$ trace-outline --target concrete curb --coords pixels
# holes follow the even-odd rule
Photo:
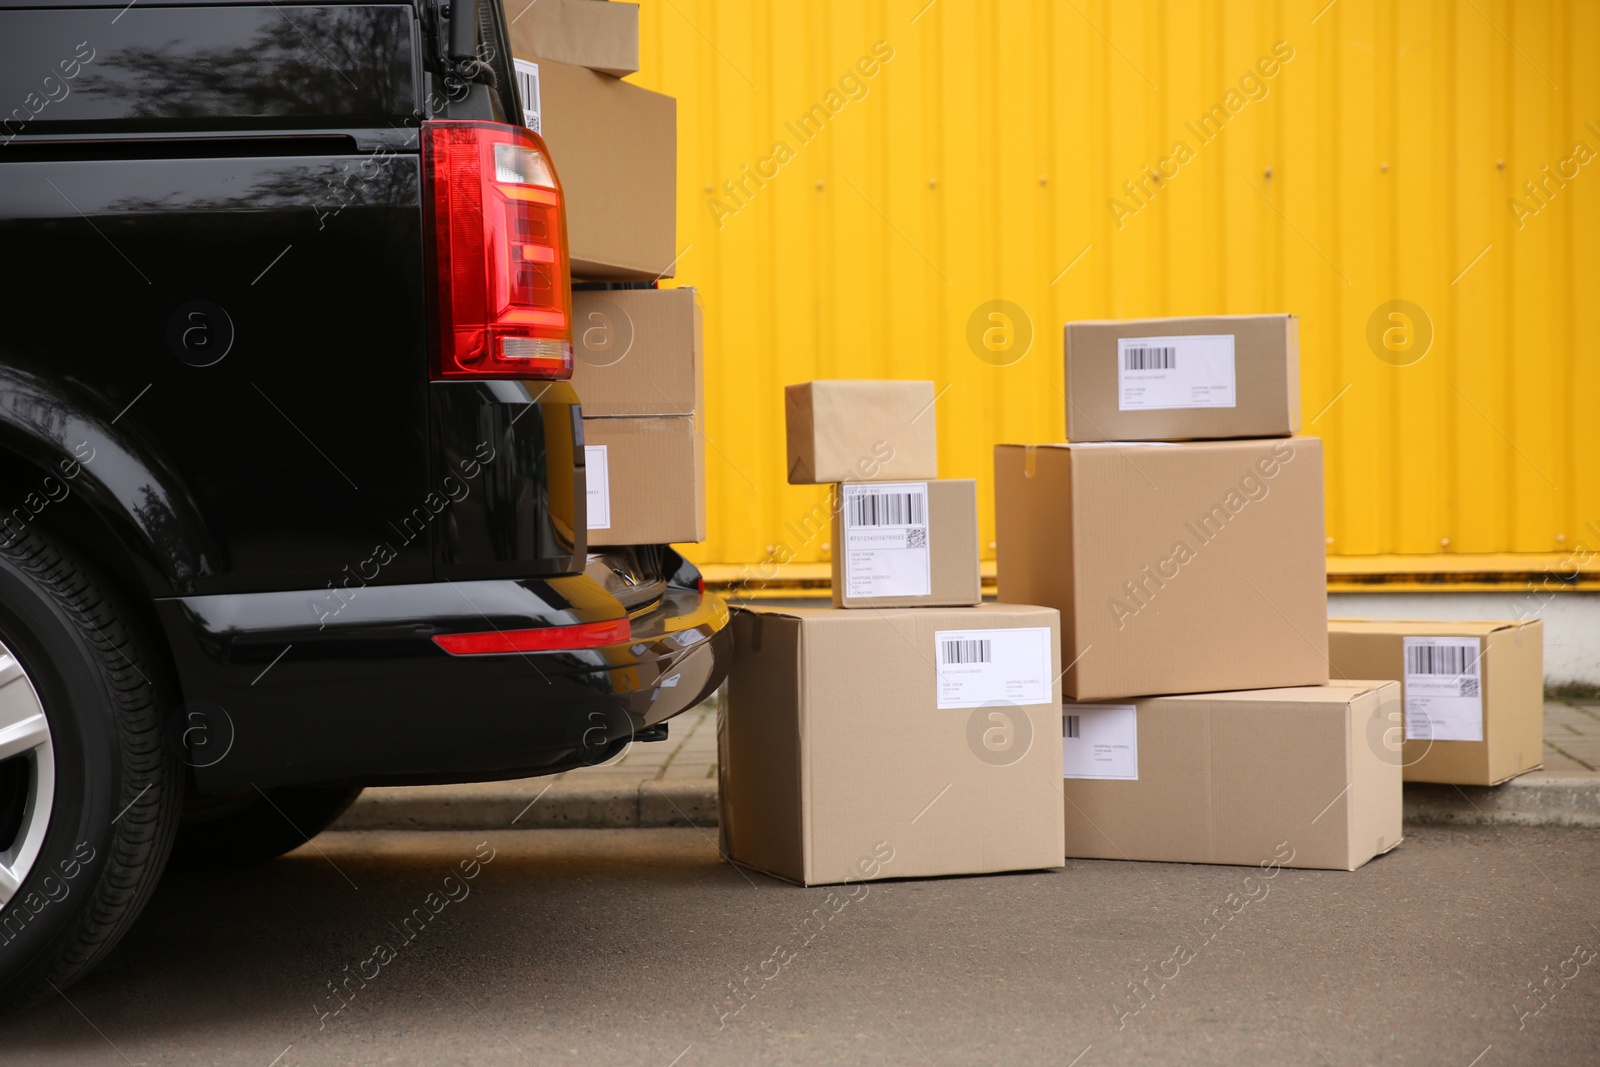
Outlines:
[[[442,787],[371,789],[331,828],[341,830],[465,830],[561,828],[589,829],[717,826],[717,785],[714,779],[665,780],[643,779],[633,783],[601,786],[560,780],[541,787],[537,781]],[[1573,776],[1534,771],[1497,787],[1462,787],[1411,782],[1405,786],[1404,817],[1411,824],[1558,826],[1600,828],[1600,774]]]
[[[366,790],[356,804],[330,828],[338,830],[465,830],[562,828],[589,829],[713,826],[717,824],[717,790],[715,780],[669,780],[641,779],[634,783],[598,785],[558,781],[541,787],[536,781],[448,787],[378,788]]]
[[[1487,787],[1410,783],[1405,786],[1405,822],[1417,824],[1553,826],[1600,828],[1600,774],[1575,775],[1547,772],[1531,772],[1497,786]]]

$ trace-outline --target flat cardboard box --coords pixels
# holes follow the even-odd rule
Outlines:
[[[972,606],[982,602],[975,481],[971,478],[887,483],[846,483],[835,486],[832,496],[832,596],[834,607]]]
[[[621,417],[584,418],[588,543],[591,548],[599,546],[696,542],[705,540],[705,477],[703,439],[693,415],[637,418]]]
[[[1397,759],[1381,745],[1382,727],[1401,700],[1396,683],[1350,681],[1321,686],[1129,699],[1092,705],[1064,704],[1063,751],[1067,857],[1297,867],[1352,870],[1397,845],[1402,837],[1402,781]]]
[[[1495,785],[1543,764],[1543,620],[1463,621],[1371,619],[1334,619],[1329,622],[1329,662],[1333,678],[1365,677],[1393,679],[1402,685],[1405,712],[1388,725],[1391,745],[1398,740],[1405,780],[1463,785]]]
[[[1153,444],[999,445],[996,450],[997,587],[1001,600],[1057,606],[1061,611],[1066,694],[1079,701],[1126,695],[1201,692],[1324,684],[1328,681],[1322,446],[1316,437],[1285,439]]]
[[[566,212],[569,255],[574,280],[645,281],[672,276],[679,253],[676,247],[676,100],[594,71],[517,51],[519,85],[528,125],[540,133],[548,147],[561,184]],[[596,4],[613,0],[578,0]],[[530,76],[526,63],[537,68]]]
[[[1065,374],[1069,441],[1165,441],[1293,436],[1300,428],[1298,319],[1291,314],[1069,322],[1065,329]]]
[[[720,821],[724,853],[734,862],[804,885],[1053,868],[1063,865],[1059,729],[1057,613],[1044,607],[987,604],[980,607],[903,609],[866,612],[827,608],[735,612],[732,666],[718,728]],[[973,661],[984,641],[990,663]]]
[[[695,288],[672,289],[580,290],[573,291],[574,357],[572,381],[587,416],[687,415],[703,410],[702,314]],[[610,0],[573,0],[582,3],[602,3]]]
[[[504,4],[513,54],[521,56],[541,56],[551,60],[584,67],[619,78],[639,71],[639,10],[637,4],[610,0],[508,0]]]
[[[937,478],[936,398],[932,381],[892,380],[818,380],[785,387],[788,480],[790,484],[823,484],[840,482],[922,480]]]

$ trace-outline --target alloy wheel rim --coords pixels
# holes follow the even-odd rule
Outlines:
[[[21,805],[21,818],[16,821],[16,830],[9,841],[0,841],[0,910],[7,906],[29,873],[40,853],[52,813],[55,778],[55,766],[50,728],[37,692],[17,658],[0,642],[0,766],[15,772],[26,772],[26,788]]]

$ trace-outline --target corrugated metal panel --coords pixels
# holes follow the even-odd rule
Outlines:
[[[705,298],[710,539],[691,554],[711,563],[825,559],[825,535],[808,537],[799,522],[823,493],[784,484],[781,386],[814,377],[929,377],[937,383],[942,474],[979,479],[985,543],[992,539],[992,444],[1060,439],[1064,429],[1060,326],[1070,318],[1292,311],[1302,316],[1304,421],[1328,442],[1329,550],[1336,554],[1549,553],[1600,541],[1600,419],[1591,414],[1600,379],[1600,160],[1574,162],[1574,146],[1600,151],[1600,5],[1584,0],[1293,0],[893,0],[642,0],[643,83],[680,99],[680,283],[702,286]],[[1364,340],[1372,311],[1396,297],[1423,307],[1436,334],[1426,358],[1402,368],[1378,360]],[[1006,367],[980,361],[965,340],[971,312],[997,298],[1024,308],[1034,335],[1027,357]],[[855,67],[876,48],[888,57],[866,78]],[[1287,58],[1270,78],[1255,69],[1278,48]],[[1227,121],[1196,126],[1217,105]]]

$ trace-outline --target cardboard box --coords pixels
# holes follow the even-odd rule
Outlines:
[[[1328,681],[1322,447],[1314,437],[1286,439],[1154,444],[1001,445],[996,448],[997,587],[1001,600],[1054,606],[1061,611],[1066,694],[1078,701],[1140,693],[1182,693],[1322,684]]]
[[[548,146],[562,186],[567,222],[569,253],[574,280],[646,281],[672,276],[679,253],[676,244],[676,100],[588,69],[518,52],[515,66],[528,127],[540,133]],[[576,0],[581,3],[598,4],[603,0]]]
[[[695,288],[573,291],[574,383],[586,416],[695,414],[703,408],[702,315]],[[583,3],[600,3],[604,0],[574,0]]]
[[[1065,329],[1065,371],[1068,439],[1082,442],[1137,440],[1156,441],[1291,436],[1300,426],[1298,319],[1280,314],[1068,323]]]
[[[1132,699],[1102,704],[1064,704],[1063,749],[1066,849],[1067,857],[1300,867],[1352,870],[1398,844],[1402,837],[1402,783],[1397,755],[1383,747],[1382,731],[1401,700],[1395,683],[1374,680],[1322,686]]]
[[[822,380],[787,386],[785,392],[788,480],[791,485],[864,481],[929,480],[937,477],[935,394],[932,381],[884,380]]]
[[[622,417],[584,418],[588,546],[597,546],[697,542],[705,539],[705,477],[703,439],[697,428],[695,415],[638,418]]]
[[[618,0],[509,0],[504,4],[513,54],[521,56],[541,56],[551,60],[584,67],[616,77],[622,77],[639,71],[639,5]]]
[[[882,483],[846,483],[835,486],[832,498],[832,595],[834,607],[972,606],[981,603],[976,485],[972,479]]]
[[[1543,765],[1543,629],[1541,620],[1472,622],[1375,619],[1336,619],[1329,622],[1330,667],[1333,678],[1364,677],[1393,679],[1402,684],[1404,713],[1390,724],[1391,741],[1400,740],[1404,780],[1465,785],[1493,785]]]
[[[805,885],[1060,867],[1063,863],[1060,782],[1057,613],[1047,608],[993,604],[956,609],[738,611],[734,617],[732,667],[718,729],[721,831],[724,853],[735,862]]]

